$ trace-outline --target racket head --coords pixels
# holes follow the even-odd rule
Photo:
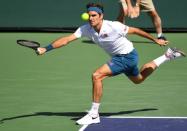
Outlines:
[[[17,44],[21,45],[22,46],[30,48],[36,51],[37,51],[37,48],[40,47],[40,43],[39,43],[35,41],[25,40],[19,39],[21,40],[17,40]]]

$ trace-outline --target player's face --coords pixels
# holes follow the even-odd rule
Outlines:
[[[89,16],[89,22],[92,27],[95,27],[101,23],[102,23],[103,17],[103,15],[99,15],[97,12],[93,11],[90,11],[88,12]]]

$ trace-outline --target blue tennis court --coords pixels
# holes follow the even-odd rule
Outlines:
[[[101,119],[101,123],[99,124],[94,124],[87,126],[81,127],[83,128],[79,130],[81,131],[186,131],[187,129],[187,118],[185,117],[129,117],[125,118],[125,117],[112,118],[108,118],[102,117]],[[86,129],[83,129],[84,128]]]

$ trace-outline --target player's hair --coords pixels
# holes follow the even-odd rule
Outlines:
[[[86,6],[87,10],[89,7],[96,7],[102,10],[103,14],[104,13],[104,9],[102,4],[100,3],[88,3]]]

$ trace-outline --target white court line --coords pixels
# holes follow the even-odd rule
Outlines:
[[[151,118],[158,119],[187,119],[187,117],[181,117],[173,116],[175,117],[169,116],[164,116],[158,117],[160,116],[156,117],[158,116],[144,116],[146,117],[142,116],[111,116],[106,118],[128,118],[141,119],[147,119]]]

